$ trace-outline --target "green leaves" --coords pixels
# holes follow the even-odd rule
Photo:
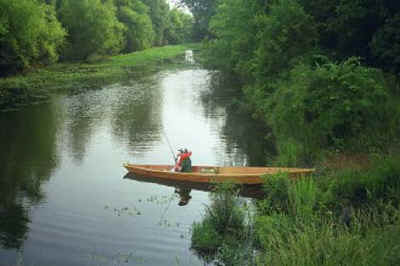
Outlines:
[[[65,56],[74,59],[85,59],[94,54],[114,54],[120,51],[123,46],[123,26],[116,18],[115,13],[116,11],[112,1],[105,1],[105,3],[99,0],[86,0],[82,1],[66,0],[62,0],[59,12],[60,20],[68,31],[68,45],[65,51]]]
[[[32,63],[36,62],[43,63],[50,63],[55,61],[59,58],[57,51],[63,43],[66,33],[57,20],[55,16],[55,12],[52,6],[40,3],[35,0],[28,0],[14,1],[0,0],[0,45],[1,49],[0,54],[0,65],[5,66],[9,69],[18,69],[30,67]]]
[[[148,14],[149,13],[149,9],[146,5],[139,1],[133,0],[135,1],[130,1],[125,4],[123,2],[125,1],[117,1],[117,5],[118,9],[117,15],[120,22],[124,23],[124,32],[126,43],[124,51],[127,52],[131,52],[145,49],[151,47],[154,36],[154,30],[153,32],[152,22]]]

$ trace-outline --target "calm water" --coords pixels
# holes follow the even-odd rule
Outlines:
[[[172,157],[166,137],[174,148],[186,147],[193,151],[192,164],[223,165],[259,165],[264,163],[263,129],[259,128],[247,117],[235,115],[228,106],[236,94],[234,86],[214,73],[195,67],[188,59],[186,66],[143,75],[130,81],[75,95],[58,95],[53,97],[49,103],[31,106],[15,112],[0,113],[0,265],[203,265],[203,261],[190,248],[190,228],[193,222],[201,220],[205,204],[209,204],[209,193],[198,190],[191,190],[192,198],[186,206],[178,206],[179,198],[173,187],[123,178],[126,172],[122,166],[123,162],[158,164],[172,163]]]

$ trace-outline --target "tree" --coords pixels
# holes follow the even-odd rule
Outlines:
[[[54,9],[52,6],[33,0],[22,0],[16,1],[0,0],[0,73],[10,73],[30,67],[35,63],[46,64],[54,62],[58,59],[58,50],[63,43],[66,33],[56,18]]]
[[[65,50],[64,57],[70,59],[86,59],[93,54],[105,55],[118,53],[123,47],[123,34],[124,26],[116,19],[116,10],[112,0],[107,0],[103,2],[100,0],[61,0],[59,12],[60,20],[68,32],[68,44]]]
[[[142,0],[143,3],[147,5],[150,9],[150,16],[155,34],[153,42],[153,45],[158,46],[164,45],[165,43],[165,38],[164,33],[167,26],[167,22],[169,9],[169,5],[167,4],[166,0]]]
[[[248,73],[248,64],[256,48],[256,37],[259,31],[257,24],[256,18],[263,6],[256,1],[240,0],[222,0],[217,7],[215,16],[212,17],[209,23],[209,32],[215,37],[206,43],[207,48],[205,53],[209,67],[222,69],[228,71],[233,70],[242,76]]]
[[[193,17],[175,8],[169,12],[168,17],[168,25],[164,33],[166,41],[170,44],[176,44],[183,43],[187,41],[191,40],[191,37],[193,21]]]
[[[198,41],[204,38],[211,38],[212,36],[209,31],[209,22],[212,17],[216,14],[216,8],[219,1],[213,0],[177,0],[177,2],[186,7],[190,10],[194,17],[193,34],[194,39]]]
[[[148,14],[150,9],[144,4],[138,0],[117,0],[115,1],[117,8],[117,15],[118,19],[124,26],[124,34],[126,42],[124,49],[124,52],[129,52],[146,49],[152,46],[152,42],[154,38],[154,33],[151,20]]]

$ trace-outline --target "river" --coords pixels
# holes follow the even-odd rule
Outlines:
[[[190,202],[182,207],[174,187],[124,178],[126,171],[121,165],[125,162],[151,164],[172,164],[172,156],[168,141],[174,149],[187,148],[193,152],[192,159],[193,164],[210,165],[245,165],[254,166],[264,164],[266,148],[263,129],[247,116],[235,114],[234,108],[229,108],[238,91],[234,83],[219,78],[219,74],[201,68],[194,63],[188,52],[185,61],[178,67],[165,67],[161,71],[138,74],[136,78],[101,88],[77,94],[53,95],[49,102],[25,107],[17,111],[0,113],[0,265],[59,265],[204,265],[203,261],[191,248],[191,224],[201,220],[205,207],[209,202],[209,192],[192,189]]]

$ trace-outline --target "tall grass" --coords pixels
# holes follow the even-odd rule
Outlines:
[[[256,218],[256,235],[263,254],[258,257],[259,265],[398,265],[400,261],[400,212],[399,208],[400,198],[400,163],[399,156],[381,157],[372,162],[369,169],[345,170],[293,181],[284,181],[284,175],[278,175],[266,181],[264,186],[268,194],[260,206],[268,206],[268,213],[262,208]]]
[[[207,210],[203,221],[194,224],[192,242],[194,248],[208,248],[214,251],[212,259],[221,265],[400,265],[400,156],[388,156],[378,157],[371,161],[368,168],[349,169],[325,171],[311,176],[298,179],[290,179],[287,174],[281,173],[271,176],[265,176],[263,188],[265,193],[265,199],[255,201],[255,212],[246,224],[246,219],[240,218],[245,214],[244,207],[234,198],[238,195],[226,188],[213,193],[213,202]]]
[[[277,221],[285,221],[289,217],[276,215],[268,218],[270,219],[266,222],[264,217],[258,222],[262,222],[258,229],[258,233],[261,237],[261,243],[264,250],[263,255],[259,257],[260,265],[375,265],[397,265],[400,261],[400,224],[398,218],[394,224],[387,224],[381,227],[370,226],[362,233],[356,229],[363,225],[354,226],[355,230],[336,224],[333,221],[320,216],[315,218],[314,221],[305,223],[290,223],[286,222],[284,229],[278,226]],[[367,217],[362,215],[356,220],[358,224]],[[397,215],[400,213],[397,209]]]
[[[217,265],[252,265],[254,255],[253,250],[254,239],[251,215],[244,201],[239,198],[239,187],[229,183],[223,183],[216,186],[216,190],[210,194],[212,203],[207,207],[202,221],[196,222],[192,225],[192,248],[207,262],[213,261]]]

